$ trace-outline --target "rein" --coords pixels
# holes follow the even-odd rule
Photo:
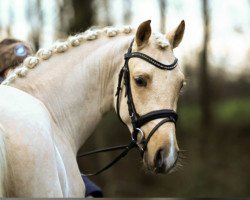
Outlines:
[[[130,116],[132,125],[133,127],[133,131],[131,135],[131,141],[128,145],[124,145],[107,148],[96,150],[81,154],[77,156],[78,158],[98,153],[106,152],[110,151],[123,150],[114,160],[104,167],[95,173],[91,174],[81,174],[84,176],[89,176],[98,175],[112,166],[122,158],[127,155],[130,150],[137,147],[140,151],[142,157],[147,149],[147,145],[153,135],[159,127],[168,122],[172,122],[172,123],[176,124],[178,117],[177,113],[173,110],[167,109],[158,110],[150,112],[141,116],[137,112],[134,104],[131,90],[130,79],[129,64],[128,66],[129,59],[137,57],[144,60],[158,68],[164,70],[173,70],[177,66],[178,60],[176,57],[172,64],[168,65],[161,63],[147,55],[139,52],[132,52],[132,48],[134,40],[133,40],[130,45],[127,52],[124,56],[125,61],[124,65],[120,71],[118,79],[118,84],[116,94],[116,111],[118,116],[122,123],[126,125],[121,118],[120,113],[120,96],[122,88],[122,80],[124,80],[125,90],[125,95],[127,98],[128,111]],[[145,134],[141,129],[142,126],[151,121],[157,119],[161,119],[162,119],[150,132],[147,138],[145,138]]]

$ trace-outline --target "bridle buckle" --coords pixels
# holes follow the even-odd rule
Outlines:
[[[136,144],[140,149],[141,150],[143,151],[143,146],[145,139],[145,135],[143,131],[139,128],[134,129],[136,130],[131,134],[131,138],[133,142],[134,140]]]

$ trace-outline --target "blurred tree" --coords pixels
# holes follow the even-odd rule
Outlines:
[[[72,4],[74,15],[73,13],[73,18],[70,25],[68,32],[69,34],[81,32],[92,26],[93,22],[93,16],[94,14],[92,5],[93,3],[93,1],[85,0],[64,0],[66,3],[71,2]]]
[[[60,38],[65,36],[66,37],[70,31],[69,30],[71,25],[71,21],[72,21],[74,17],[74,13],[72,5],[72,1],[66,0],[57,0],[57,5],[59,10],[58,11],[59,19],[57,24],[58,36]]]
[[[2,31],[2,22],[0,18],[0,35]],[[1,0],[0,0],[0,4],[1,4]],[[1,38],[0,37],[0,39],[1,39]]]
[[[5,28],[6,33],[7,37],[12,37],[11,28],[11,26],[14,22],[14,13],[13,8],[14,7],[10,6],[8,8],[8,24]]]
[[[166,31],[166,14],[167,4],[167,0],[158,0],[160,11],[160,31],[163,33],[167,32]]]
[[[131,23],[132,13],[132,4],[131,0],[124,0],[122,1],[124,10],[123,16],[123,20],[125,24],[129,24]]]
[[[208,0],[203,0],[202,3],[202,11],[203,17],[204,31],[203,48],[201,52],[200,61],[200,103],[202,116],[201,117],[201,122],[202,128],[209,128],[211,123],[212,117],[210,106],[211,106],[211,90],[209,80],[209,74],[208,53],[208,45],[210,38],[210,21]]]
[[[107,0],[101,0],[103,1],[103,5],[105,10],[105,16],[106,20],[105,18],[106,24],[106,26],[111,26],[112,24],[112,22],[110,14],[111,12],[110,11],[110,7],[109,2],[111,1]]]
[[[113,24],[112,15],[112,8],[113,4],[111,4],[111,1],[107,0],[94,0],[93,2],[95,14],[95,25],[100,26],[111,26]],[[122,14],[122,11],[121,12]]]
[[[44,27],[43,13],[41,3],[43,3],[39,0],[28,0],[26,3],[26,18],[29,23],[30,21],[31,27],[31,31],[29,36],[32,43],[33,43],[35,50],[38,50],[40,45],[40,38],[42,33],[43,25]]]

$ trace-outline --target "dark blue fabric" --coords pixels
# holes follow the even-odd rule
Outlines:
[[[86,192],[85,196],[88,197],[86,196],[99,197],[103,197],[103,194],[101,189],[94,183],[88,178],[84,176],[82,176],[82,178],[84,182],[86,190]]]

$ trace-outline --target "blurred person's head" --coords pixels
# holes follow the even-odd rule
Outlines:
[[[33,54],[34,52],[30,44],[27,43],[20,40],[8,38],[6,38],[0,42],[0,77],[1,75],[4,79],[5,78],[9,71],[13,69],[23,62],[24,59],[29,55]]]

